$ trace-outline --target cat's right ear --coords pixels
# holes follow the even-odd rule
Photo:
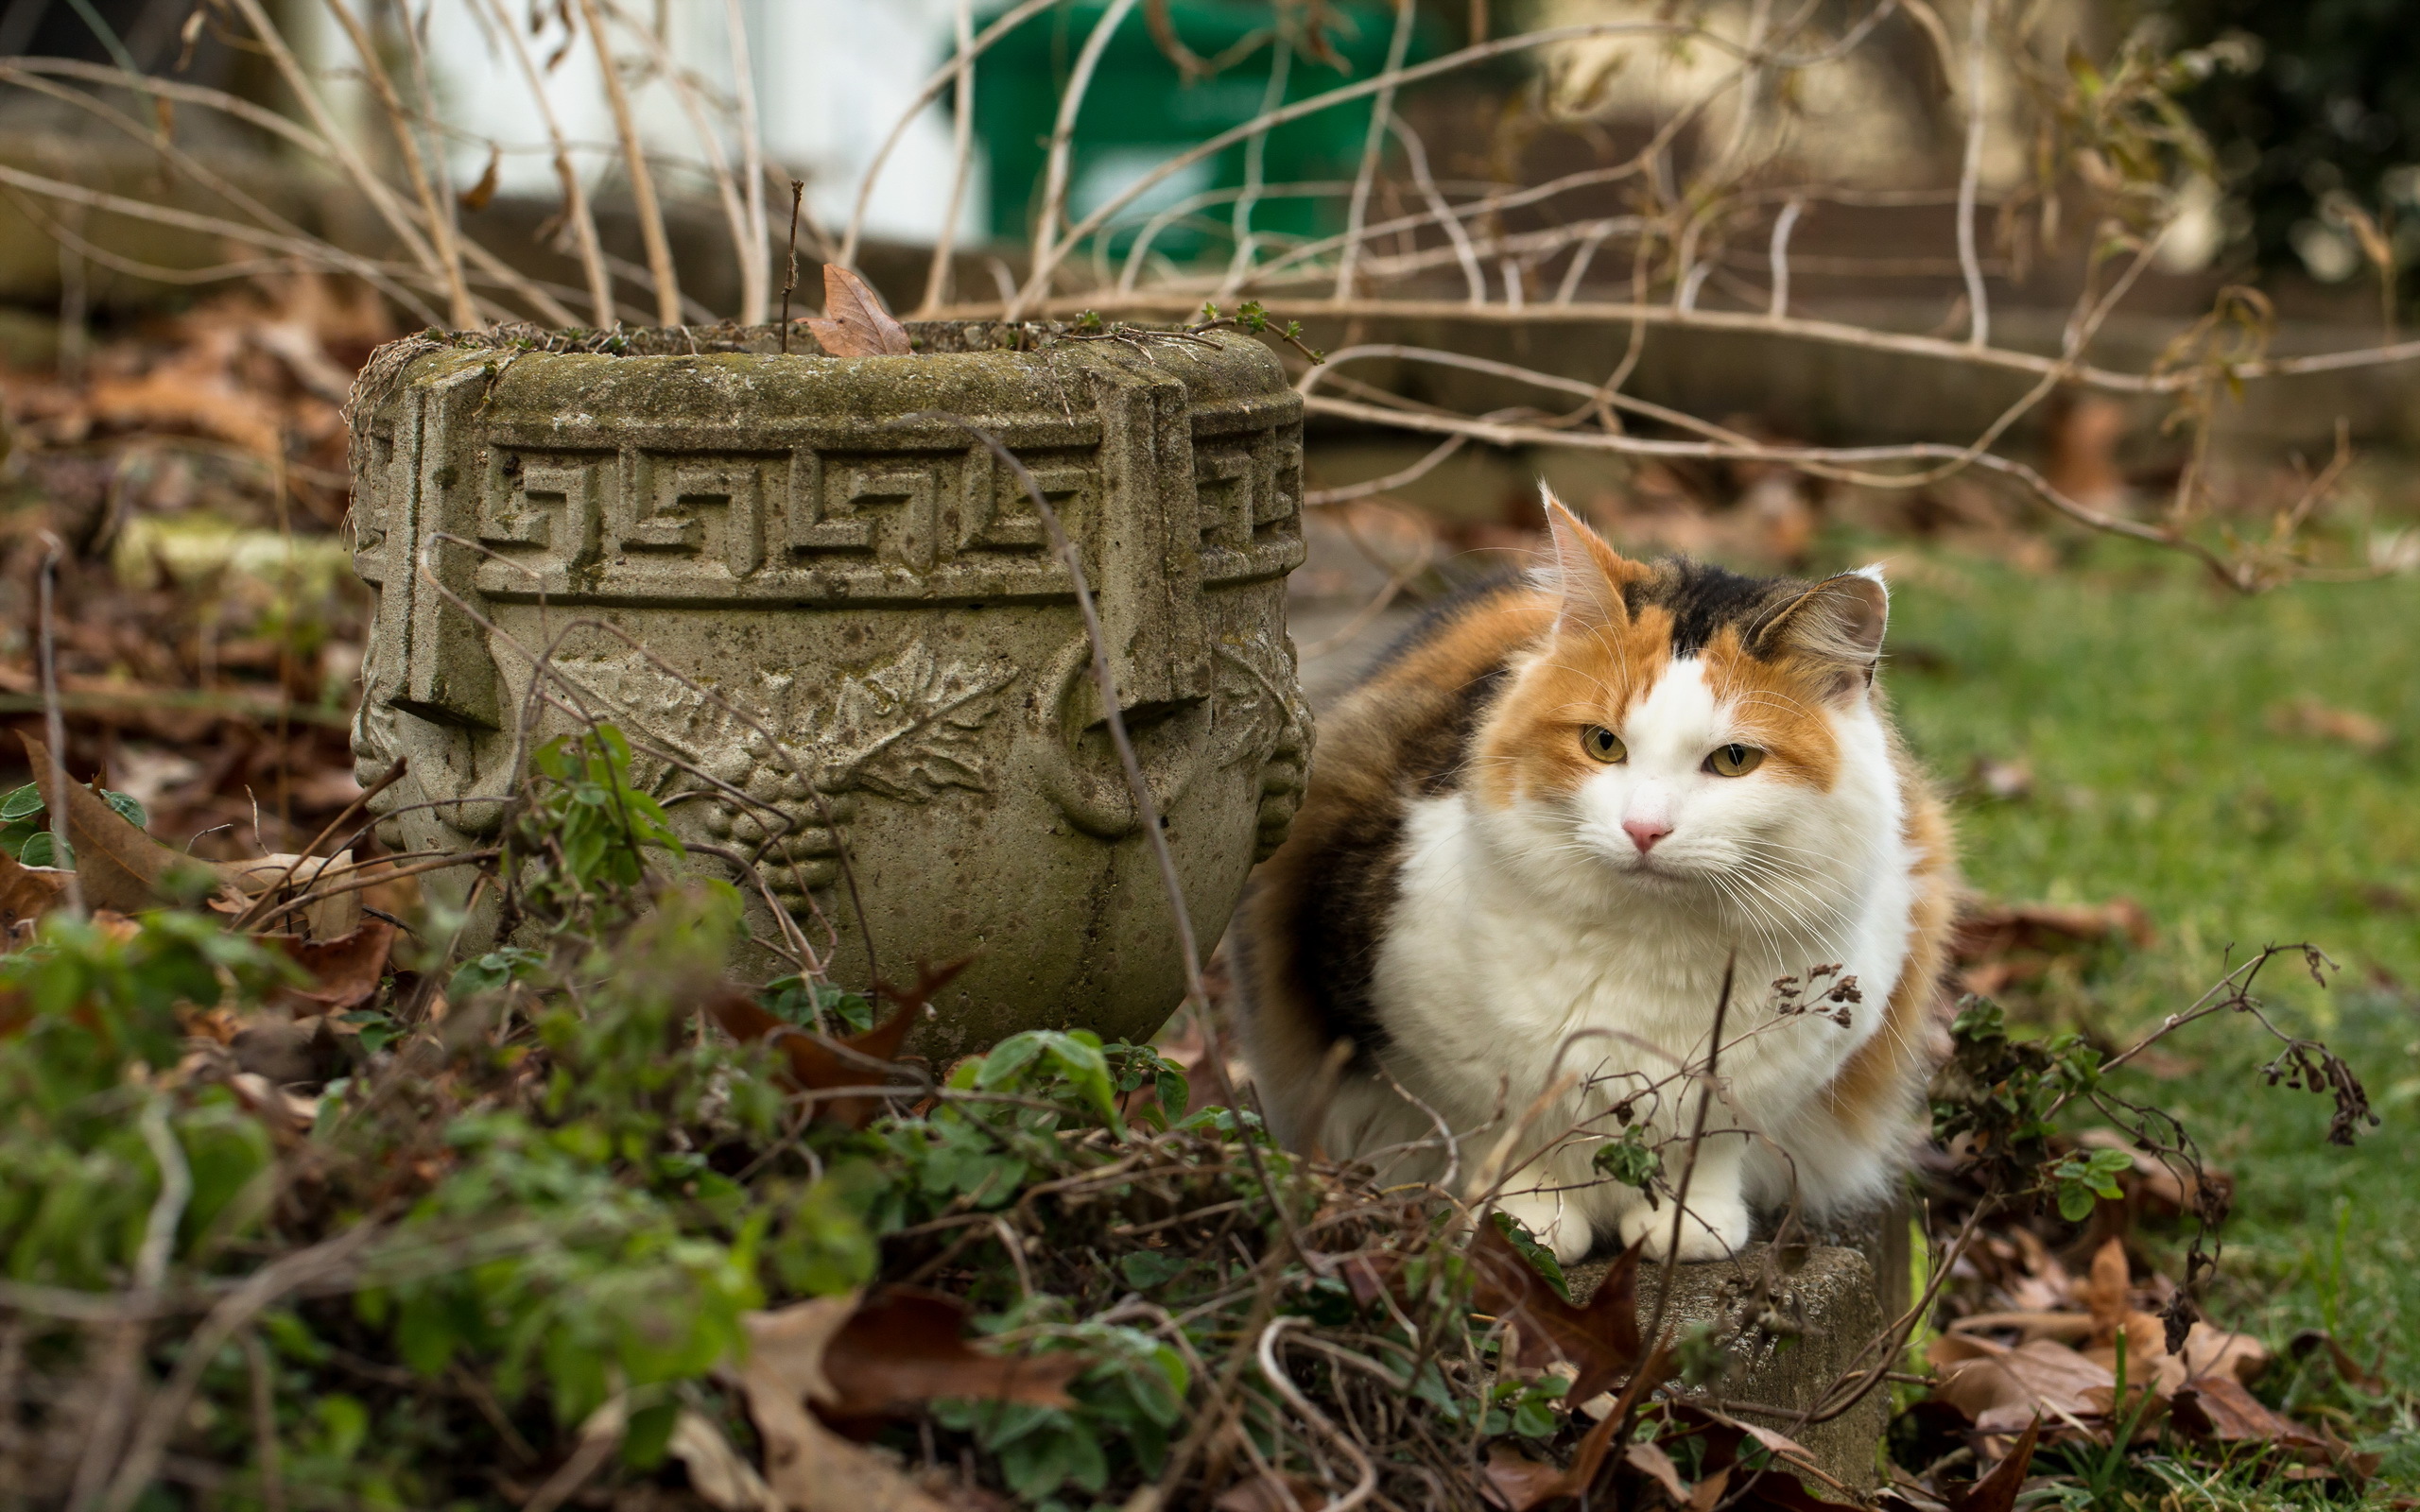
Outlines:
[[[1547,584],[1560,598],[1557,629],[1582,626],[1599,627],[1627,624],[1628,613],[1623,598],[1623,587],[1649,575],[1650,568],[1624,558],[1558,499],[1542,480],[1540,486],[1553,548],[1553,559],[1543,575]]]

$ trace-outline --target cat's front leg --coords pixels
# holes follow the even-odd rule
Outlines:
[[[1688,1175],[1686,1210],[1678,1216],[1679,1259],[1686,1263],[1734,1258],[1750,1241],[1753,1221],[1745,1199],[1740,1141],[1735,1139],[1709,1140],[1701,1144],[1695,1167]],[[1645,1239],[1645,1257],[1660,1260],[1672,1250],[1676,1228],[1675,1207],[1668,1197],[1651,1210],[1642,1201],[1622,1213],[1618,1229],[1625,1246]],[[1671,1174],[1677,1185],[1678,1171]]]
[[[1531,1234],[1551,1249],[1560,1264],[1570,1265],[1585,1258],[1593,1247],[1595,1233],[1588,1219],[1576,1202],[1566,1201],[1561,1193],[1533,1191],[1506,1194],[1496,1201],[1495,1208],[1518,1220]]]

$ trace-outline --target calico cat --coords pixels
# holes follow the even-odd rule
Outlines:
[[[1445,604],[1388,654],[1324,721],[1306,799],[1286,844],[1259,871],[1237,929],[1243,1044],[1273,1131],[1292,1147],[1376,1161],[1385,1179],[1494,1184],[1498,1202],[1567,1261],[1642,1238],[1660,1256],[1676,1234],[1668,1191],[1707,1101],[1677,1238],[1683,1259],[1719,1258],[1749,1241],[1754,1208],[1832,1213],[1883,1197],[1914,1143],[1924,1084],[1946,1044],[1941,983],[1957,881],[1945,813],[1897,741],[1875,679],[1889,601],[1878,569],[1809,581],[1748,577],[1684,559],[1647,564],[1623,558],[1548,494],[1551,562]],[[1634,1123],[1665,1155],[1665,1200],[1599,1174],[1592,1158]],[[1703,1075],[1719,1000],[1725,1003],[1715,1078]]]

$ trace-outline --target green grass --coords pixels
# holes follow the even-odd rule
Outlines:
[[[2383,1349],[2390,1378],[2408,1389],[2420,1384],[2420,582],[2299,586],[2244,600],[2140,552],[2109,548],[2077,573],[2042,577],[1967,558],[1902,558],[1894,574],[1890,686],[1910,743],[1945,785],[1959,785],[1979,758],[2029,763],[2035,783],[2023,801],[1960,798],[1957,813],[1969,882],[1993,897],[2083,902],[2131,895],[2150,912],[2158,938],[2053,985],[2031,1006],[2045,1018],[2126,1039],[2187,1003],[2252,947],[2308,939],[2342,965],[2325,992],[2292,961],[2273,962],[2258,993],[2289,1030],[2325,1040],[2351,1060],[2384,1121],[2349,1151],[2325,1144],[2326,1099],[2265,1085],[2256,1071],[2276,1047],[2251,1022],[2230,1017],[2200,1024],[2167,1042],[2187,1063],[2158,1076],[2124,1074],[2122,1092],[2176,1112],[2239,1185],[2214,1313],[2277,1344],[2300,1327],[2328,1327],[2366,1362]],[[2381,719],[2398,737],[2379,753],[2273,727],[2273,710],[2305,698]],[[2420,1439],[2393,1446],[2419,1477]]]

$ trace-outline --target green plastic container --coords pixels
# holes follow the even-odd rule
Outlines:
[[[1261,113],[1268,104],[1274,49],[1268,45],[1209,77],[1186,80],[1153,40],[1139,6],[1108,43],[1079,115],[1071,149],[1068,207],[1077,222],[1169,158]],[[1070,0],[1029,20],[985,53],[977,64],[975,115],[991,167],[991,230],[999,240],[1028,239],[1044,197],[1048,147],[1064,82],[1107,6],[1103,0]],[[1288,123],[1266,134],[1261,180],[1269,186],[1351,180],[1359,163],[1374,102],[1366,96]],[[1383,71],[1393,24],[1393,6],[1367,0],[1330,0],[1327,11],[1339,23],[1328,34],[1348,73],[1296,53],[1288,61],[1284,101],[1305,99]],[[1156,184],[1117,215],[1107,238],[1114,252],[1130,249],[1154,215],[1196,196],[1238,189],[1247,181],[1247,143],[1239,142]],[[1198,57],[1215,59],[1271,26],[1277,9],[1267,0],[1174,0],[1168,9],[1177,34]],[[1180,261],[1227,257],[1234,248],[1235,198],[1213,200],[1150,235],[1150,251]],[[1304,197],[1267,194],[1251,209],[1249,230],[1286,242],[1341,230],[1348,196]],[[1436,54],[1434,25],[1425,18],[1416,26],[1409,61]]]

